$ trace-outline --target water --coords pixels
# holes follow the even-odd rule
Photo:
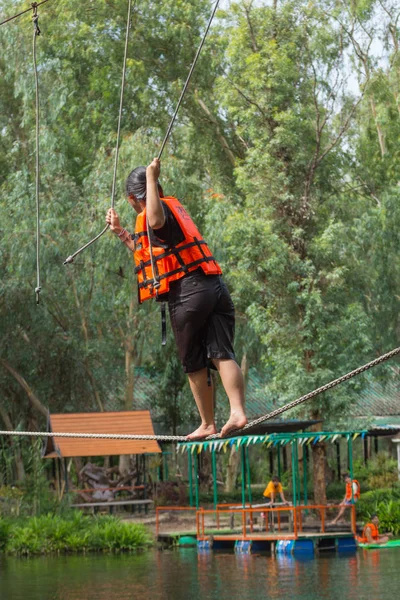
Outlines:
[[[305,560],[289,557],[279,557],[259,555],[239,555],[214,553],[198,554],[196,549],[178,549],[169,551],[152,551],[137,555],[104,556],[100,555],[21,559],[9,558],[0,559],[0,600],[130,600],[134,599],[153,600],[256,600],[267,599],[314,600],[318,599],[331,600],[363,599],[384,600],[399,598],[400,586],[400,550],[361,551],[350,556],[325,555]]]

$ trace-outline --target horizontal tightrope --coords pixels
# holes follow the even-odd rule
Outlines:
[[[248,423],[242,428],[229,433],[230,437],[238,434],[275,417],[328,390],[360,374],[377,365],[381,364],[400,353],[400,347],[391,351],[348,373],[287,404]],[[44,432],[4,431],[0,431],[0,435],[17,436],[67,438],[106,439],[123,440],[147,440],[180,442],[191,441],[185,436],[163,435],[116,434],[90,433]],[[212,440],[221,438],[221,434],[218,433],[204,438],[204,440]]]

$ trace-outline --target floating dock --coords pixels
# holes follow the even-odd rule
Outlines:
[[[176,532],[161,533],[157,516],[157,539],[165,545],[188,546],[197,546],[199,551],[221,550],[232,551],[239,553],[255,553],[262,552],[301,555],[311,555],[322,552],[354,552],[357,548],[355,537],[355,517],[353,507],[350,529],[326,531],[325,520],[325,512],[328,507],[316,506],[257,508],[249,506],[242,508],[221,505],[217,510],[198,509],[192,516],[196,518],[196,529]],[[321,514],[321,519],[317,527],[310,528],[303,524],[303,515],[305,511]],[[240,527],[234,524],[235,517],[240,519]],[[169,507],[158,507],[158,511],[167,511]],[[188,507],[174,508],[173,510],[188,510]]]

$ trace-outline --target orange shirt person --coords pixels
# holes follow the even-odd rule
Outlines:
[[[354,504],[359,500],[360,496],[360,484],[356,479],[352,479],[348,473],[345,473],[343,476],[346,486],[345,491],[345,496],[343,500],[340,504],[340,508],[338,514],[335,519],[330,523],[335,526],[345,512],[346,508]]]
[[[357,538],[359,543],[370,544],[381,544],[385,543],[389,540],[389,536],[380,535],[378,526],[379,524],[379,518],[375,513],[371,518],[369,522],[365,525],[361,536]]]
[[[263,496],[270,499],[269,505],[273,505],[278,494],[280,495],[283,504],[290,504],[285,498],[282,485],[278,476],[273,476],[263,493]]]

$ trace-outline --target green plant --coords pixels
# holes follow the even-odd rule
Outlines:
[[[187,498],[188,496],[188,488],[184,484],[170,481],[162,482],[157,484],[157,494],[154,498],[155,506],[174,505],[186,505],[188,502]]]
[[[353,470],[357,479],[362,482],[363,489],[373,489],[390,487],[394,485],[398,480],[397,461],[390,456],[387,452],[380,452],[373,456],[366,464],[360,460],[355,462]]]
[[[376,512],[379,518],[381,531],[390,532],[396,536],[400,534],[400,500],[391,500],[388,502],[380,502],[376,507]]]
[[[0,489],[0,514],[7,515],[13,515],[18,516],[20,512],[21,507],[23,500],[23,492],[18,488],[14,486],[2,486]]]
[[[130,551],[140,548],[146,548],[152,544],[151,537],[143,525],[139,524],[122,522],[118,519],[113,517],[99,517],[94,519],[76,511],[70,518],[63,518],[57,515],[46,515],[7,522],[0,520],[0,549],[9,553],[24,556],[53,553],[93,551]]]
[[[2,552],[6,546],[8,542],[11,526],[10,522],[5,519],[0,517],[0,552]]]
[[[357,519],[365,522],[370,519],[372,514],[377,514],[380,521],[380,530],[390,532],[396,535],[400,535],[400,486],[396,485],[389,489],[379,489],[370,491],[363,494],[356,506],[357,515]]]

